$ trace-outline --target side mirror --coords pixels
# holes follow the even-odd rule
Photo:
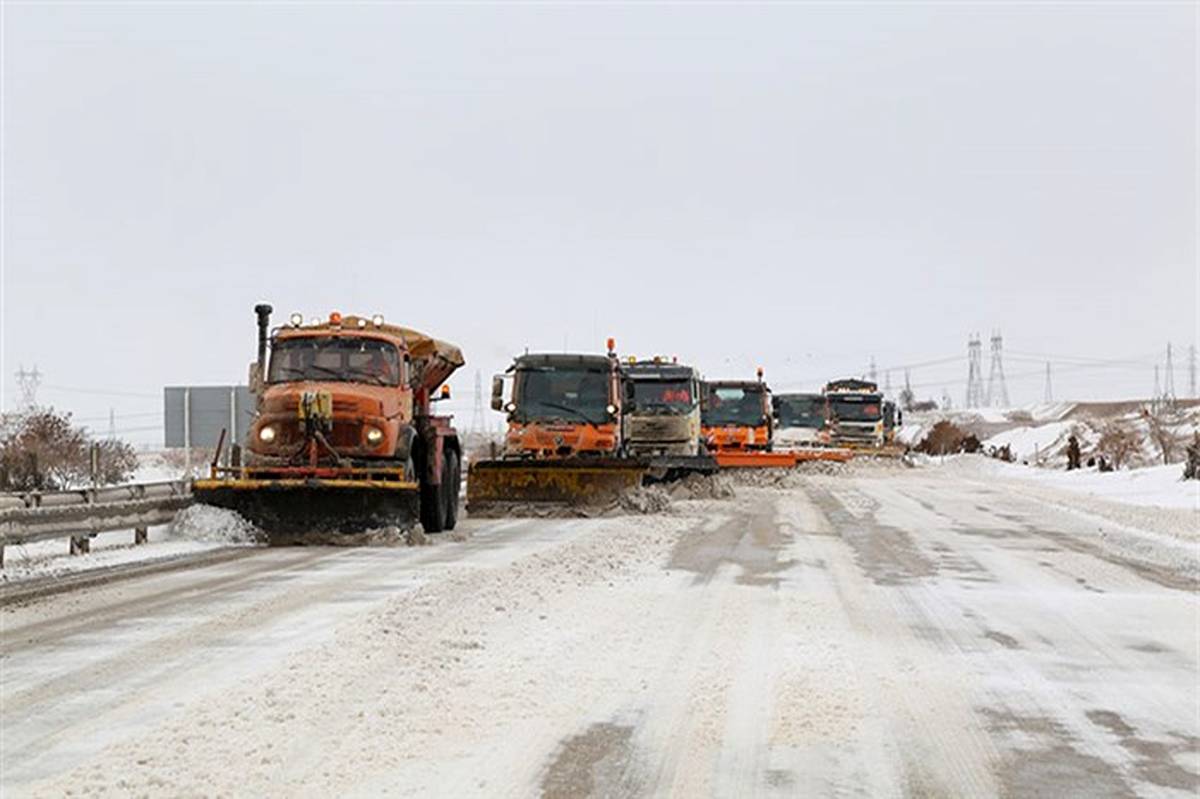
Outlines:
[[[492,381],[491,402],[491,408],[496,411],[503,411],[503,378],[499,376],[494,376]]]
[[[449,384],[443,384],[438,395],[438,396],[431,398],[431,401],[447,400],[451,398],[451,392]]]
[[[257,395],[261,393],[263,386],[263,376],[261,366],[257,360],[250,363],[248,371],[248,387],[252,395]]]

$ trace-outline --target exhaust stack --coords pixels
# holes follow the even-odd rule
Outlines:
[[[257,317],[258,337],[257,362],[260,375],[265,374],[266,364],[266,356],[269,334],[270,315],[273,310],[272,305],[263,303],[255,306],[254,310]]]

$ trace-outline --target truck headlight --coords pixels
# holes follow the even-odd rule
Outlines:
[[[276,437],[276,429],[272,426],[268,425],[260,428],[258,436],[261,442],[266,443],[270,443],[274,441]]]
[[[614,416],[617,414],[618,409],[615,405],[609,404],[606,408],[608,414]]]
[[[374,427],[368,427],[366,433],[366,439],[369,444],[375,446],[381,443],[384,438],[384,434],[382,430]]]

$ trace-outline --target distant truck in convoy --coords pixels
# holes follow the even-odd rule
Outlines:
[[[852,378],[828,382],[823,391],[828,405],[830,431],[832,443],[838,446],[879,449],[885,444],[885,433],[883,408],[884,400],[875,382]]]
[[[883,404],[883,413],[884,435],[885,443],[890,445],[895,443],[897,431],[902,424],[902,412],[894,401],[885,400]]]
[[[625,457],[622,423],[622,371],[612,338],[608,340],[608,354],[541,353],[518,355],[504,375],[493,378],[491,407],[507,415],[507,428],[503,448],[498,457],[474,462],[469,471],[467,502],[470,512],[486,512],[505,503],[546,502],[574,504],[587,504],[606,500],[641,483],[645,468]],[[505,383],[511,386],[505,399]]]
[[[756,381],[721,380],[704,383],[701,409],[703,433],[709,452],[771,451],[773,440],[773,424],[770,389],[763,381],[761,368]]]
[[[775,447],[804,447],[825,446],[830,443],[830,433],[828,427],[828,407],[825,395],[818,393],[791,393],[787,394],[774,394],[772,398],[775,425],[774,440]]]
[[[650,360],[628,362],[622,369],[624,392],[622,421],[625,452],[632,457],[677,456],[692,457],[706,453],[701,431],[700,391],[701,383],[699,371],[692,367],[655,358]]]

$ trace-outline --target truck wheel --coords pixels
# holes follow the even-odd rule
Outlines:
[[[446,504],[442,492],[442,487],[445,483],[446,473],[446,459],[443,460],[442,485],[432,484],[425,481],[424,469],[421,487],[420,507],[421,523],[426,533],[441,533],[445,527]]]
[[[444,529],[448,531],[453,530],[456,525],[459,507],[459,495],[461,483],[461,464],[457,452],[448,449],[445,456],[445,472],[442,485],[445,502]]]

